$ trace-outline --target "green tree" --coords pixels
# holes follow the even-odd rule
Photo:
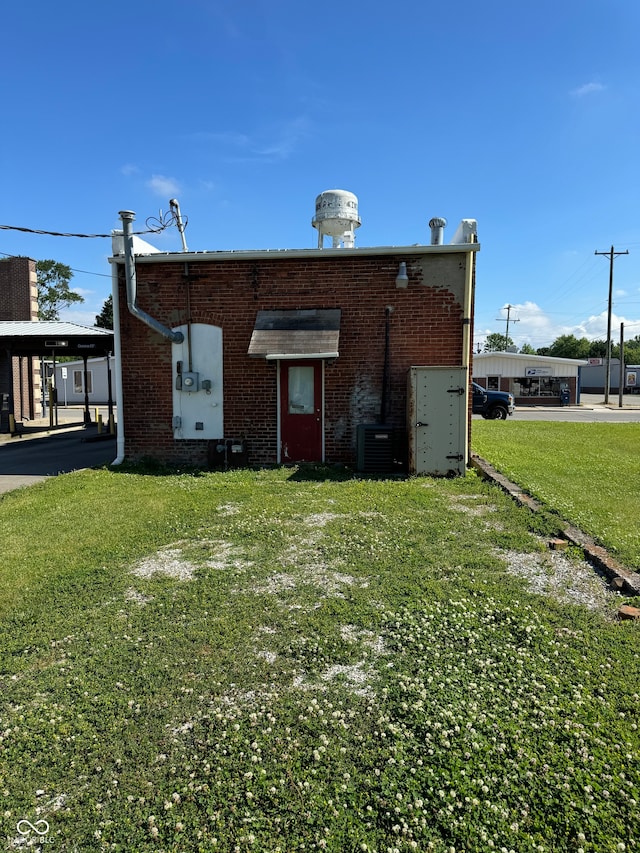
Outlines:
[[[54,321],[59,320],[59,314],[60,310],[72,304],[84,302],[84,298],[70,289],[69,283],[74,274],[69,266],[53,260],[42,260],[36,262],[38,301],[38,319],[45,321]]]
[[[624,348],[624,360],[626,364],[633,364],[635,365],[640,364],[640,335],[638,335],[629,341],[625,341]]]
[[[113,301],[111,293],[105,301],[100,314],[96,316],[96,320],[95,325],[101,328],[109,329],[113,329]]]
[[[536,354],[536,350],[528,343],[524,343],[520,349],[520,353],[525,354],[532,355]]]
[[[587,358],[590,346],[590,341],[584,337],[579,339],[572,335],[562,335],[551,344],[548,355],[555,357],[581,359]]]
[[[595,358],[602,358],[606,357],[607,348],[607,344],[605,340],[596,340],[591,342],[589,348],[588,353],[588,357]]]
[[[487,337],[485,343],[484,352],[502,351],[506,351],[510,346],[514,346],[514,342],[511,338],[499,333],[490,333]]]

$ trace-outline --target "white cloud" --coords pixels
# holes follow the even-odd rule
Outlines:
[[[60,311],[60,319],[63,321],[90,327],[94,327],[97,314],[100,313],[100,309],[92,311],[87,309],[83,310],[77,309],[65,309]]]
[[[228,150],[226,157],[228,162],[274,162],[288,159],[297,149],[310,132],[310,122],[305,116],[298,116],[268,130],[259,130],[252,135],[235,131],[198,132],[190,135],[191,141],[215,145]]]
[[[287,123],[280,131],[276,140],[263,148],[256,152],[265,157],[280,160],[288,158],[298,146],[301,141],[308,135],[309,125],[308,121],[304,118],[297,118]]]
[[[221,131],[219,132],[198,132],[190,135],[190,139],[197,142],[213,143],[232,147],[245,148],[249,147],[251,142],[250,137],[243,133],[232,131]]]
[[[605,90],[605,86],[596,82],[589,82],[578,87],[572,90],[571,93],[574,97],[583,97],[601,92]]]
[[[510,314],[509,336],[519,346],[526,342],[531,344],[535,348],[543,345],[548,340],[552,340],[564,331],[555,333],[554,324],[550,317],[535,303],[529,301],[518,305],[511,305]],[[501,313],[506,321],[506,310],[502,309]],[[505,325],[503,332],[507,330]]]
[[[126,164],[121,167],[121,172],[124,176],[128,177],[136,174],[139,172],[139,168],[133,164]]]
[[[180,193],[180,185],[175,179],[161,175],[153,175],[146,185],[155,194],[164,197],[174,197]]]
[[[508,335],[519,349],[526,343],[537,349],[551,344],[560,336],[569,335],[590,340],[607,340],[607,310],[569,325],[558,324],[551,315],[546,314],[536,303],[526,302],[521,304],[511,305]],[[640,320],[621,316],[612,313],[611,322],[611,333],[614,343],[618,342],[621,322],[624,324],[625,340],[631,339],[640,329]],[[498,332],[504,335],[507,324],[500,323],[500,328],[476,329],[474,335],[474,347],[483,348],[487,335]],[[501,309],[500,316],[506,321],[506,309]]]

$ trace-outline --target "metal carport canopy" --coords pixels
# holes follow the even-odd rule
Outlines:
[[[114,331],[97,327],[88,327],[73,323],[61,321],[0,321],[0,347],[16,356],[26,355],[37,356],[54,354],[58,356],[95,356],[106,355],[113,352]]]

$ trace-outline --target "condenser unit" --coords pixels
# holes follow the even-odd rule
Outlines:
[[[369,473],[385,473],[393,471],[395,466],[395,439],[394,428],[385,425],[369,424],[362,424],[357,426],[357,469],[362,472]]]

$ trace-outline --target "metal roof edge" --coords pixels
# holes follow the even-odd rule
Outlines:
[[[241,250],[221,250],[194,252],[155,253],[147,255],[135,255],[136,262],[143,263],[215,261],[240,260],[261,260],[275,258],[335,258],[347,255],[354,257],[361,256],[433,254],[466,254],[480,251],[480,243],[460,243],[460,244],[396,246],[340,248]],[[108,258],[110,263],[124,263],[124,256],[119,255]]]
[[[589,365],[588,359],[576,359],[553,356],[547,356],[535,354],[517,353],[511,353],[503,351],[489,351],[491,352],[476,353],[473,357],[474,361],[481,359],[492,357],[505,357],[513,359],[540,360],[555,363],[569,363],[581,365]]]
[[[12,328],[20,335],[54,335],[59,334],[68,335],[72,334],[83,335],[114,335],[113,330],[95,326],[86,326],[70,321],[41,321],[19,320],[0,321],[0,334],[6,335],[8,330]]]

